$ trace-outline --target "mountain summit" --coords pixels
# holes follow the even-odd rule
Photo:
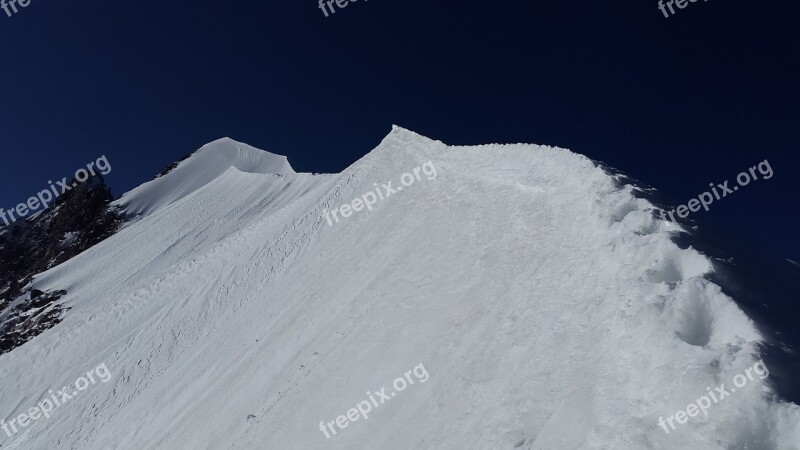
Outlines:
[[[587,158],[564,149],[534,145],[448,146],[396,126],[376,149],[339,174],[295,174],[286,159],[225,138],[207,145],[157,178],[128,192],[114,204],[134,217],[114,235],[77,256],[34,277],[29,286],[45,292],[66,288],[58,303],[66,309],[61,322],[0,358],[0,417],[18,417],[51,389],[59,389],[102,362],[112,374],[110,381],[82,392],[52,414],[11,437],[0,433],[2,448],[169,449],[222,448],[333,449],[553,449],[797,449],[800,442],[800,408],[777,388],[790,372],[786,361],[766,356],[771,345],[792,351],[795,341],[778,342],[767,321],[756,322],[717,276],[719,261],[698,246],[679,242],[693,230],[657,217],[654,204],[641,190]],[[684,422],[679,413],[723,384],[729,394]],[[775,305],[775,299],[759,288],[746,304]],[[796,280],[800,269],[783,261],[780,273]],[[352,412],[365,403],[373,405],[367,419]],[[754,366],[773,369],[769,376],[754,377]],[[746,386],[731,383],[746,372]],[[381,199],[365,207],[369,192]],[[342,220],[325,219],[334,210]]]
[[[276,155],[227,138],[222,138],[207,144],[181,161],[176,163],[156,178],[130,191],[115,203],[128,213],[133,215],[148,214],[160,208],[171,204],[211,182],[227,171],[234,170],[246,173],[282,175],[294,174],[286,156]]]

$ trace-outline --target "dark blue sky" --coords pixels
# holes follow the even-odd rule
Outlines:
[[[666,20],[654,0],[590,1],[510,1],[359,0],[326,19],[313,0],[227,2],[199,0],[191,2],[71,0],[36,0],[11,18],[0,11],[0,150],[3,156],[0,207],[8,209],[104,153],[113,166],[108,179],[116,196],[146,180],[167,164],[213,139],[226,136],[287,156],[297,171],[338,172],[372,149],[395,123],[451,144],[526,142],[564,146],[619,168],[684,203],[703,192],[710,182],[721,182],[767,158],[776,174],[713,204],[711,213],[701,213],[744,239],[800,261],[797,152],[800,148],[800,4],[795,0],[755,1],[721,0],[697,1]]]

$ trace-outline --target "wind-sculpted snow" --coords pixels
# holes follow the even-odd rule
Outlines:
[[[248,173],[284,175],[295,174],[286,157],[272,154],[232,140],[228,138],[223,138],[206,145],[169,171],[169,177],[159,177],[144,184],[123,195],[121,199],[115,203],[132,215],[147,214],[172,203],[197,190],[215,179],[231,168]]]
[[[679,225],[657,219],[653,206],[588,159],[563,149],[532,145],[450,147],[396,127],[377,148],[339,175],[297,174],[290,170],[227,168],[194,154],[173,171],[122,198],[129,211],[147,213],[101,244],[36,278],[37,285],[66,287],[64,322],[0,358],[0,418],[17,415],[50,388],[60,387],[103,362],[114,376],[11,439],[0,433],[3,448],[174,449],[218,448],[337,449],[481,448],[566,449],[796,449],[800,440],[800,407],[772,399],[768,381],[753,383],[667,435],[657,423],[759,361],[760,332],[736,304],[708,279],[713,264],[695,248],[681,249],[671,240]],[[412,186],[331,228],[322,214],[429,160],[437,167],[437,179]],[[369,397],[366,392],[385,385],[420,363],[430,377],[328,439],[319,426]]]

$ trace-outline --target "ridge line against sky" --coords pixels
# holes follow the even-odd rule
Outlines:
[[[704,215],[745,239],[785,257],[800,260],[800,243],[795,235],[800,216],[796,208],[800,118],[800,55],[799,4],[786,0],[771,2],[702,2],[665,20],[656,3],[627,0],[610,5],[584,2],[489,4],[474,2],[362,2],[325,19],[314,1],[267,5],[251,0],[229,9],[207,0],[189,6],[151,1],[117,4],[88,0],[79,8],[69,3],[35,2],[12,17],[0,17],[4,82],[0,88],[0,143],[6,175],[0,184],[0,205],[12,206],[29,197],[40,184],[68,172],[103,153],[115,167],[107,179],[116,197],[145,181],[180,156],[224,135],[286,157],[298,172],[339,172],[375,147],[394,123],[450,145],[522,142],[563,147],[611,165],[682,203],[712,182],[729,179],[756,161],[770,160],[776,176],[768,182],[750,187]]]

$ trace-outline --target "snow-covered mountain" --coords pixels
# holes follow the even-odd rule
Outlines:
[[[248,145],[236,142],[228,138],[223,138],[203,146],[188,158],[169,168],[167,172],[125,194],[118,204],[131,214],[147,214],[173,203],[199,190],[219,177],[229,170],[233,169],[245,173],[284,175],[295,174],[286,157],[259,150]]]
[[[43,291],[32,288],[31,283],[35,275],[71,259],[116,232],[121,222],[118,209],[108,207],[113,198],[101,175],[96,175],[88,182],[74,183],[75,187],[56,199],[53,207],[36,213],[25,220],[20,220],[0,229],[0,354],[13,350],[60,322],[65,305],[57,302],[66,292],[62,289]]]
[[[648,449],[800,449],[800,407],[791,402],[793,337],[779,336],[780,319],[751,305],[776,301],[737,276],[743,300],[730,293],[718,258],[697,246],[680,244],[688,227],[658,219],[651,193],[637,188],[587,158],[563,149],[533,145],[447,146],[396,126],[377,148],[340,174],[296,174],[286,159],[225,138],[207,145],[157,178],[134,189],[113,204],[133,219],[114,235],[77,256],[36,276],[29,287],[45,292],[64,289],[62,322],[0,358],[0,419],[12,420],[103,363],[112,376],[77,393],[67,402],[12,434],[0,431],[0,448],[51,449]],[[716,387],[752,370],[763,358],[771,376],[754,378],[703,413],[671,429],[659,425]],[[364,403],[373,405],[367,418],[339,420]],[[800,274],[799,268],[784,261],[785,278]],[[375,400],[382,387],[395,394]],[[784,352],[769,359],[770,348]],[[410,382],[399,390],[397,378]]]

